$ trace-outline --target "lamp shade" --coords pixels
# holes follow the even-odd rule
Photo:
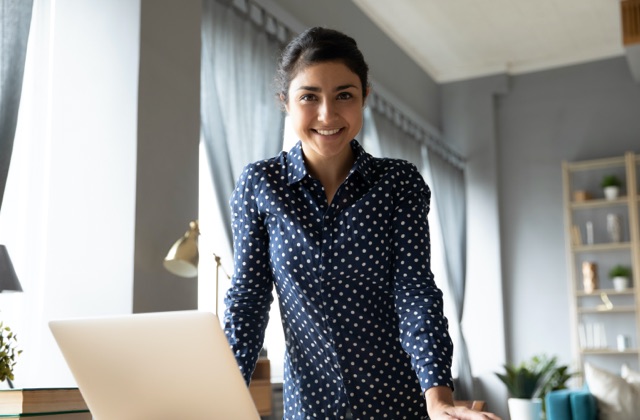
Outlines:
[[[195,277],[198,272],[198,263],[199,259],[198,244],[199,229],[197,221],[191,221],[189,230],[179,239],[172,246],[164,260],[164,265],[167,270],[176,275],[183,277]]]
[[[21,292],[22,288],[16,274],[7,250],[5,245],[0,245],[0,292],[11,291],[17,292]]]

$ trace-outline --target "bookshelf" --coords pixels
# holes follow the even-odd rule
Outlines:
[[[640,155],[628,152],[621,156],[577,162],[562,162],[564,216],[572,330],[572,340],[575,363],[581,368],[584,362],[589,361],[613,372],[619,372],[620,366],[624,363],[637,370],[640,366],[640,242],[639,213],[640,197],[638,189],[640,170]],[[614,289],[607,273],[616,265],[623,265],[631,268],[630,286],[622,290]],[[611,199],[604,198],[600,183],[605,175],[615,175],[622,180],[619,197]],[[619,227],[619,235],[612,234],[611,219],[616,219]],[[590,275],[595,273],[595,282],[588,282]],[[583,264],[590,264],[586,275]],[[592,291],[588,285],[594,283],[595,287]]]

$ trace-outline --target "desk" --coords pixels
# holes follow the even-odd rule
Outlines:
[[[258,361],[250,383],[249,389],[257,409],[261,416],[268,416],[272,414],[272,391],[270,371],[270,363],[269,359],[260,357]]]

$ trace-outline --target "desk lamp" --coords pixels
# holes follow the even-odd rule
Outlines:
[[[17,292],[22,292],[22,288],[18,279],[5,245],[0,245],[0,292],[10,291]]]
[[[198,221],[190,221],[189,230],[183,236],[174,243],[164,260],[164,265],[167,270],[176,275],[182,277],[189,278],[197,276],[198,272],[199,253],[198,248],[198,237],[200,233],[199,228]],[[215,289],[215,312],[218,316],[218,300],[219,278],[219,271],[221,267],[226,276],[229,278],[229,276],[221,265],[221,261],[219,255],[213,254],[216,262]]]

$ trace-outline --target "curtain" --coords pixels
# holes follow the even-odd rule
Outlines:
[[[428,153],[428,161],[431,173],[433,193],[437,198],[435,202],[438,210],[444,245],[447,275],[450,292],[453,296],[453,302],[457,319],[451,320],[459,325],[455,355],[458,366],[458,377],[456,389],[456,399],[473,399],[473,377],[470,364],[468,350],[462,330],[462,323],[465,295],[466,267],[466,203],[464,171],[443,159],[438,153]]]
[[[33,0],[0,0],[0,7],[0,105],[0,209],[2,204],[12,152],[21,93],[28,37],[32,12]]]
[[[419,168],[423,167],[421,150],[423,146],[415,135],[407,130],[403,125],[402,117],[392,109],[378,105],[370,112],[369,116],[365,111],[365,120],[363,130],[363,146],[367,151],[372,147],[372,155],[379,153],[379,156],[403,159],[415,164]]]
[[[282,143],[284,114],[281,110],[272,87],[279,53],[282,46],[278,25],[260,9],[248,2],[244,4],[244,10],[231,2],[218,0],[205,0],[203,7],[202,39],[201,98],[201,122],[202,138],[211,169],[211,173],[230,248],[232,248],[231,217],[228,202],[238,177],[247,163],[274,156],[281,150]]]

